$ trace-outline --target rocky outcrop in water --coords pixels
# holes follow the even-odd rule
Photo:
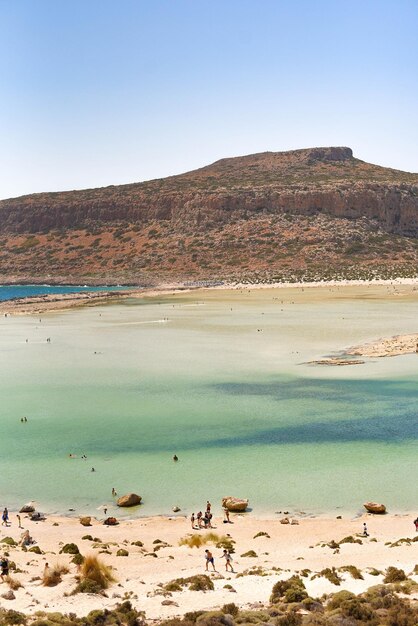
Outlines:
[[[116,504],[120,507],[127,507],[136,506],[140,504],[142,499],[142,497],[136,494],[132,493],[119,497]]]

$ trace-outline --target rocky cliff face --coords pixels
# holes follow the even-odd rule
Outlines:
[[[418,176],[367,164],[353,158],[351,148],[317,148],[280,153],[265,153],[230,159],[223,159],[210,166],[182,175],[138,184],[79,191],[30,195],[0,202],[0,232],[43,232],[54,229],[83,228],[96,224],[124,222],[129,223],[145,223],[156,220],[169,220],[175,227],[189,229],[208,222],[224,223],[262,213],[268,214],[287,213],[302,215],[325,213],[332,216],[354,219],[364,216],[377,221],[388,231],[410,236],[418,236]]]
[[[13,268],[24,271],[36,261],[37,272],[44,275],[49,267],[63,275],[86,276],[86,267],[94,267],[97,274],[121,270],[133,274],[140,270],[154,276],[155,272],[221,275],[231,262],[232,269],[249,271],[256,267],[284,267],[291,257],[293,266],[312,266],[311,252],[314,239],[316,256],[341,266],[336,259],[346,248],[357,244],[357,263],[376,261],[380,253],[382,263],[401,262],[398,253],[392,255],[386,236],[392,237],[392,251],[399,250],[398,236],[412,238],[402,244],[407,257],[401,260],[412,267],[416,262],[416,247],[413,239],[418,237],[418,175],[372,165],[354,158],[351,149],[346,147],[327,147],[276,153],[269,152],[220,160],[211,165],[182,175],[135,184],[68,192],[37,194],[0,201],[0,234],[4,244],[0,258],[2,274],[8,276]],[[376,247],[376,237],[387,241],[379,254]],[[222,260],[221,251],[234,250],[234,254]],[[97,249],[80,252],[95,240]],[[292,244],[289,249],[288,238],[290,230]],[[48,250],[43,263],[44,245]],[[235,251],[235,239],[241,240]],[[172,260],[164,270],[166,259]]]

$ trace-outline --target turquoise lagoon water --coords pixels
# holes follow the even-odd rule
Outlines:
[[[0,301],[9,300],[15,298],[20,298],[51,294],[66,294],[84,292],[106,291],[126,289],[128,287],[114,286],[89,286],[85,285],[81,286],[71,285],[0,285]]]
[[[378,287],[366,289],[268,290],[247,293],[211,291],[160,299],[127,300],[124,304],[54,313],[38,316],[0,318],[0,504],[15,508],[33,498],[41,510],[52,512],[98,513],[101,504],[115,512],[110,490],[139,492],[145,502],[134,515],[169,514],[175,504],[185,513],[198,510],[210,499],[218,512],[221,495],[248,496],[253,513],[262,516],[285,510],[314,514],[348,512],[355,515],[365,500],[385,501],[390,511],[410,511],[416,508],[418,355],[368,361],[365,365],[335,368],[306,365],[309,361],[363,341],[404,332],[416,332],[418,296],[413,292],[403,295]],[[176,464],[171,460],[174,453],[181,459]],[[28,416],[28,423],[21,424],[20,417]]]

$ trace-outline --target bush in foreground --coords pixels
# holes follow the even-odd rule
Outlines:
[[[110,583],[115,581],[111,568],[106,565],[94,555],[87,555],[80,567],[79,581],[73,593],[99,593],[108,588]]]

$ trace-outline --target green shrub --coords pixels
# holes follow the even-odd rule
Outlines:
[[[385,578],[384,576],[383,582],[386,583],[392,583],[399,582],[403,581],[407,579],[407,577],[404,571],[404,570],[396,568],[392,566],[389,566],[386,571]]]
[[[304,598],[308,595],[305,590],[305,586],[303,582],[299,576],[295,575],[286,580],[280,580],[273,585],[272,592],[270,598],[270,603],[274,604],[280,602],[285,596],[287,591],[291,589],[305,591]]]
[[[116,553],[116,556],[121,557],[125,557],[129,556],[129,552],[127,550],[123,549],[118,549]]]
[[[239,607],[234,603],[226,603],[221,609],[221,610],[224,614],[228,614],[232,616],[236,616],[237,615],[239,611]]]
[[[341,614],[350,618],[352,618],[361,622],[365,622],[375,624],[379,624],[378,617],[370,605],[363,598],[355,597],[341,602],[340,607]]]
[[[61,548],[60,553],[68,554],[72,554],[74,555],[79,553],[79,549],[77,545],[74,543],[69,543],[67,544],[66,544]]]
[[[15,540],[11,537],[9,537],[7,536],[1,540],[1,543],[3,543],[10,546],[16,546],[17,544]]]
[[[361,539],[357,538],[355,538],[352,536],[348,536],[339,541],[339,544],[346,544],[344,543],[358,544],[362,545],[362,543]]]
[[[97,582],[87,578],[85,578],[78,583],[74,589],[73,594],[82,593],[97,594],[101,594],[103,590],[101,586]]]
[[[258,556],[256,552],[254,550],[250,550],[240,555],[242,557],[249,557],[256,558]]]
[[[71,562],[77,565],[81,565],[84,561],[84,557],[79,553],[76,553],[71,560]]]
[[[202,575],[197,575],[186,578],[180,578],[170,581],[163,586],[166,591],[181,591],[183,587],[188,587],[189,590],[194,591],[200,591],[213,590],[214,586],[212,581],[207,575],[201,574]]]
[[[26,624],[27,620],[26,616],[19,612],[14,610],[8,610],[0,609],[0,622],[3,626],[4,623],[7,626],[14,626],[20,624]]]
[[[346,572],[350,573],[353,579],[364,580],[364,578],[360,570],[356,567],[352,565],[346,565],[348,566],[343,566],[339,568],[340,573],[341,572]]]
[[[278,626],[300,626],[302,623],[302,615],[292,612],[278,618],[277,623]]]
[[[331,610],[338,609],[342,602],[355,598],[355,594],[346,590],[342,590],[332,595],[326,607]]]
[[[341,578],[339,577],[337,572],[333,566],[332,570],[331,568],[326,568],[317,573],[313,578],[321,577],[321,576],[326,578],[330,582],[335,585],[339,586],[341,582]]]

